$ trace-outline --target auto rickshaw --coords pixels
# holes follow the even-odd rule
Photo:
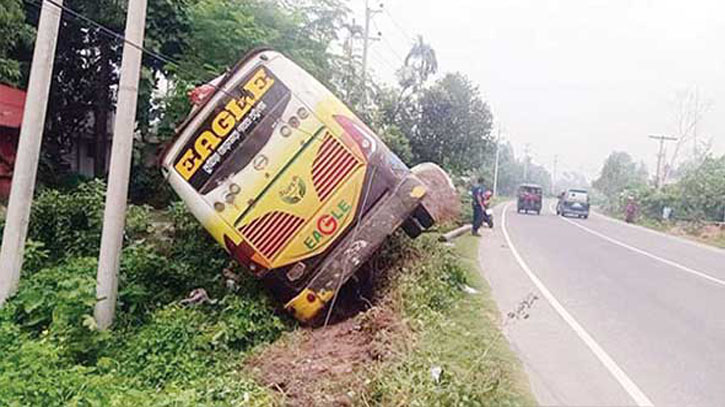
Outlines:
[[[542,206],[542,187],[536,184],[523,184],[518,187],[517,196],[517,212],[521,213],[523,212],[527,213],[531,211],[536,212],[537,215],[540,214]]]

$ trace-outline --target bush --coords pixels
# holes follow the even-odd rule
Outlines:
[[[112,376],[97,374],[95,368],[72,364],[62,355],[62,347],[50,340],[41,339],[39,340],[25,340],[11,352],[4,353],[0,361],[0,405],[35,406],[88,405],[107,405],[119,386]]]
[[[392,286],[400,286],[404,293],[403,304],[409,314],[418,317],[431,314],[437,314],[449,308],[461,294],[461,286],[467,283],[466,270],[462,265],[453,250],[436,241],[437,235],[425,234],[412,241],[399,232],[387,240],[376,257],[374,265],[376,269],[389,270],[386,274],[395,279],[400,279]],[[388,282],[382,281],[377,283],[389,286]],[[387,287],[379,287],[380,292]]]
[[[132,168],[129,189],[129,198],[132,203],[139,205],[149,205],[156,208],[162,208],[167,206],[177,198],[164,179],[162,174],[157,166],[144,167],[143,163],[135,163]]]
[[[106,186],[101,180],[92,180],[81,184],[75,189],[65,192],[53,189],[43,189],[34,200],[29,222],[28,239],[37,242],[48,253],[47,262],[56,262],[64,258],[76,256],[97,256],[99,251],[102,228]],[[146,236],[150,231],[149,207],[129,205],[127,213],[126,238],[131,241]]]
[[[678,183],[681,190],[682,204],[680,209],[682,213],[689,218],[697,220],[722,221],[725,216],[725,203],[723,200],[725,193],[725,155],[718,159],[708,158],[696,169],[687,173]]]
[[[58,260],[68,256],[97,256],[100,242],[105,194],[105,185],[100,181],[94,180],[81,184],[78,188],[67,193],[52,189],[46,189],[40,192],[34,201],[30,217],[28,238],[42,243],[49,253],[50,260]]]
[[[229,256],[225,251],[209,234],[185,207],[183,203],[177,202],[169,207],[168,214],[173,224],[173,230],[172,234],[173,244],[170,248],[170,256],[176,260],[181,261],[196,269],[204,270],[212,274],[218,275],[229,260]]]
[[[214,268],[225,264],[227,257],[223,252],[213,257],[217,246],[182,208],[175,208],[173,235],[179,238],[178,246],[173,241],[170,250],[184,253],[183,258],[176,258],[143,240],[138,240],[124,248],[121,262],[119,303],[114,331],[98,332],[92,317],[95,295],[96,260],[92,257],[66,256],[49,265],[44,242],[29,242],[25,265],[34,264],[34,272],[23,277],[17,293],[0,311],[0,404],[35,405],[229,405],[248,404],[265,405],[269,400],[264,390],[236,370],[245,351],[261,343],[272,341],[290,327],[275,311],[258,283],[249,281],[235,294],[226,293],[216,280],[219,274]],[[206,284],[216,303],[183,308],[175,303],[193,288]],[[149,232],[148,209],[139,207],[129,215],[130,234],[137,236]],[[58,222],[56,231],[68,237],[67,223]]]
[[[50,255],[43,242],[40,242],[28,239],[25,244],[25,247],[23,263],[23,274],[27,276],[28,275],[34,273],[47,265]]]
[[[220,369],[228,365],[224,362],[234,358],[230,351],[242,352],[257,344],[276,339],[285,327],[279,318],[275,316],[265,304],[234,296],[226,296],[218,304],[184,308],[177,305],[170,305],[154,313],[152,320],[132,335],[119,341],[118,364],[123,374],[132,377],[145,387],[157,388],[171,382],[182,382],[221,374]]]

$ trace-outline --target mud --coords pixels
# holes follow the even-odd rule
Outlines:
[[[379,362],[391,357],[393,336],[403,333],[403,325],[389,307],[381,306],[371,308],[355,317],[325,327],[301,329],[291,333],[250,360],[247,364],[259,381],[282,395],[284,406],[350,406],[366,385],[365,378],[370,370],[375,368]]]

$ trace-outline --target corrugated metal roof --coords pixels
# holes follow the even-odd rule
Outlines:
[[[26,96],[26,92],[0,83],[0,126],[14,128],[19,128],[22,122],[23,112]]]

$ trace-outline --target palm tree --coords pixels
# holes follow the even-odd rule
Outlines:
[[[399,83],[401,88],[393,114],[391,119],[394,121],[402,105],[408,101],[420,88],[430,75],[435,74],[438,68],[437,59],[434,49],[428,44],[424,42],[422,35],[418,35],[413,45],[405,58],[403,67],[398,71]]]
[[[410,67],[417,78],[416,84],[420,85],[427,79],[429,75],[436,73],[438,68],[436,55],[434,49],[428,44],[424,42],[422,35],[418,35],[416,40],[405,59],[404,64],[405,67]]]

